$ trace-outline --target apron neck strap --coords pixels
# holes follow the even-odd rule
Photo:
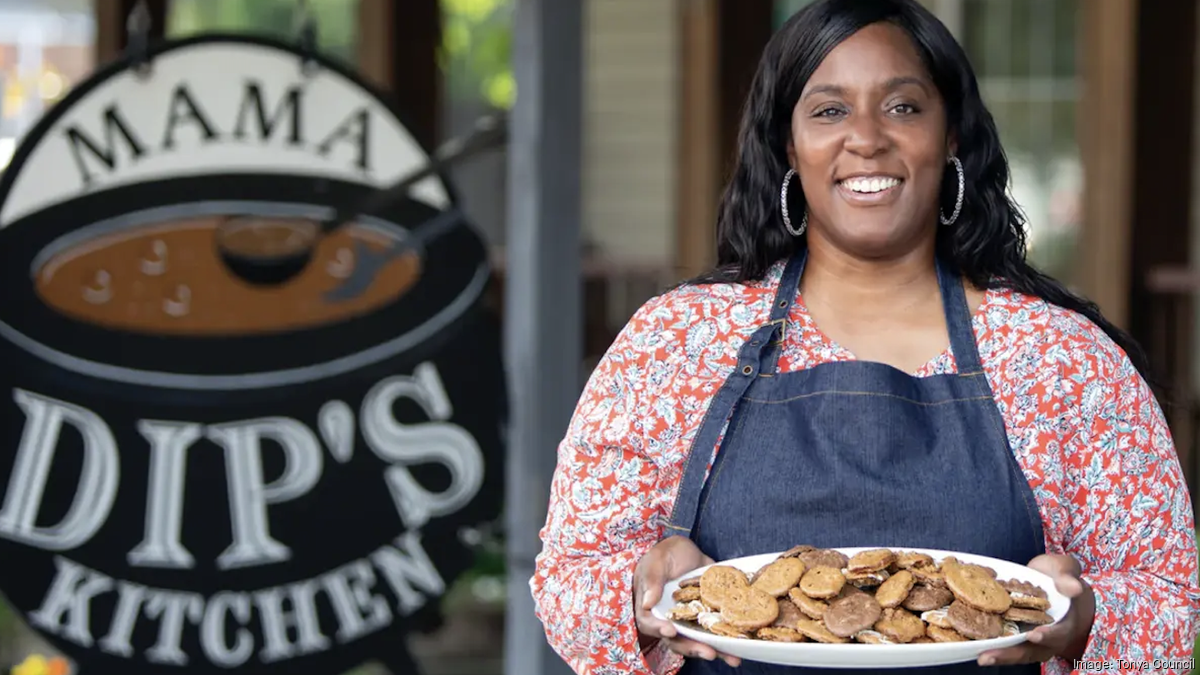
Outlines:
[[[786,335],[787,320],[795,300],[798,295],[801,278],[804,270],[807,254],[806,249],[791,256],[785,266],[772,303],[768,324],[771,328],[770,335],[765,339],[763,358],[760,372],[774,374]]]
[[[972,317],[961,278],[952,272],[939,255],[935,260],[938,279],[952,352],[956,360],[958,375],[974,375],[983,370],[978,352],[972,322]],[[772,325],[772,332],[767,341],[761,372],[770,373],[775,371],[785,335],[786,321],[797,296],[807,257],[807,249],[796,253],[787,262],[773,300],[768,325]]]
[[[982,366],[976,343],[972,322],[972,317],[962,279],[950,269],[940,256],[935,259],[946,322],[948,327],[951,349],[957,364],[958,375],[972,375],[982,372]]]
[[[774,297],[769,321],[775,322],[787,318],[799,292],[800,282],[804,271],[807,254],[806,250],[797,253],[790,257],[784,269]]]

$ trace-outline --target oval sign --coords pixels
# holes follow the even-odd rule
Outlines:
[[[0,589],[32,626],[88,673],[336,673],[375,659],[397,672],[414,672],[404,634],[436,624],[439,599],[472,562],[463,533],[496,518],[502,504],[505,391],[498,322],[480,303],[490,273],[485,242],[463,218],[444,176],[415,185],[405,203],[358,219],[322,241],[305,271],[281,287],[253,287],[230,274],[216,254],[217,226],[236,216],[259,245],[283,245],[346,202],[392,182],[429,160],[396,113],[355,74],[319,57],[310,70],[297,49],[268,40],[238,36],[205,36],[157,46],[147,74],[120,60],[79,85],[26,136],[0,182],[0,268],[6,290],[0,310],[0,382],[9,394],[0,423]]]

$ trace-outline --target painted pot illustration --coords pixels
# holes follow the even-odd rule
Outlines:
[[[399,206],[363,216],[320,241],[303,273],[279,286],[252,286],[229,272],[218,256],[217,237],[262,250],[285,249],[310,240],[318,221],[427,160],[395,113],[351,73],[324,61],[315,73],[300,68],[300,56],[284,44],[240,37],[212,36],[164,45],[155,55],[149,76],[117,62],[78,87],[27,136],[0,184],[0,270],[6,290],[0,305],[0,359],[12,366],[0,377],[7,399],[0,422],[0,589],[26,620],[87,673],[335,673],[373,659],[410,673],[404,634],[433,624],[445,589],[473,562],[461,533],[497,517],[501,504],[505,388],[497,321],[479,307],[489,272],[485,244],[461,216],[445,180],[432,177]],[[437,218],[442,227],[415,240],[420,226]]]

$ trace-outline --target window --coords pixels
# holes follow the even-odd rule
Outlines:
[[[61,99],[73,84],[87,77],[94,66],[95,24],[91,0],[16,0],[0,4],[0,111],[0,168],[8,164],[19,140],[57,100]]]
[[[254,33],[292,42],[298,38],[298,20],[300,3],[296,0],[170,0],[166,31],[168,37],[177,38],[197,33],[217,31]],[[358,0],[308,0],[316,24],[318,45],[322,53],[352,66],[357,62],[356,46],[358,33]]]
[[[1031,261],[1047,273],[1071,284],[1078,233],[1082,214],[1082,166],[1076,138],[1076,109],[1080,88],[1077,75],[1077,0],[958,0],[962,3],[963,43],[979,79],[982,94],[997,123],[1012,173],[1012,195],[1026,214]]]

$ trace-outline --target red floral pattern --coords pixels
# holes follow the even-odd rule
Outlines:
[[[991,290],[972,319],[980,353],[1013,449],[1039,502],[1048,552],[1071,554],[1079,560],[1097,598],[1097,613],[1085,660],[1183,659],[1191,656],[1200,606],[1195,533],[1190,499],[1169,431],[1152,393],[1121,350],[1100,329],[1081,315],[1013,291]],[[777,264],[760,283],[679,288],[653,299],[639,309],[592,373],[561,446],[535,575],[529,583],[552,647],[581,675],[674,674],[683,661],[661,647],[641,655],[632,610],[632,573],[640,557],[659,540],[675,497],[688,452],[709,402],[731,371],[741,344],[766,319],[783,267]],[[855,357],[823,335],[798,299],[791,313],[779,369],[793,371]],[[915,376],[955,372],[954,356],[948,350],[924,366]],[[1043,666],[1045,674],[1071,673],[1070,664],[1059,658]]]

